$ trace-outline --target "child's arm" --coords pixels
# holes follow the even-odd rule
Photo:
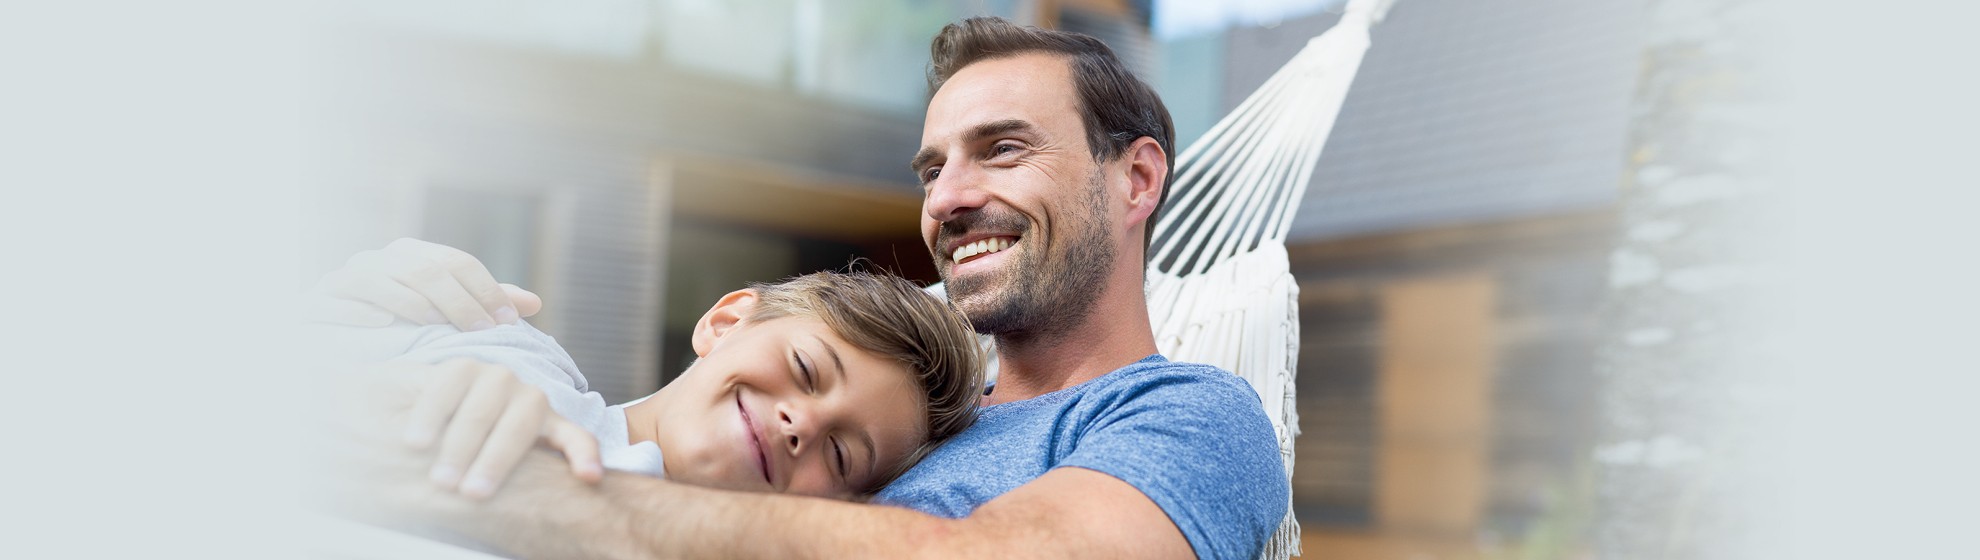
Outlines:
[[[603,474],[599,445],[592,433],[556,412],[542,389],[522,383],[509,368],[457,358],[435,366],[407,364],[400,367],[418,368],[408,374],[417,394],[407,414],[405,442],[416,448],[438,447],[437,459],[428,476],[433,482],[476,499],[492,496],[532,446],[541,443],[564,454],[573,474],[583,481],[596,483]]]
[[[454,359],[464,358],[508,367],[523,381],[548,391],[585,393],[589,391],[588,382],[567,352],[553,338],[521,320],[516,323],[475,331],[461,331],[449,325],[438,325],[414,327],[395,325],[389,329],[409,329],[411,334],[402,353],[396,360],[432,364]]]
[[[580,395],[588,393],[588,382],[571,357],[552,337],[523,322],[475,331],[461,331],[449,325],[415,325],[401,321],[385,327],[354,327],[319,324],[304,325],[307,339],[321,350],[322,358],[331,363],[353,366],[384,361],[436,364],[452,359],[468,359],[508,367],[523,381],[553,394]],[[563,411],[568,416],[578,411]]]
[[[593,392],[567,352],[551,337],[521,322],[484,330],[463,332],[449,325],[416,326],[403,323],[381,328],[319,327],[318,337],[343,349],[349,360],[403,365],[378,367],[378,371],[398,371],[409,377],[398,382],[411,385],[416,404],[409,410],[405,439],[410,447],[438,450],[429,478],[435,483],[475,497],[491,494],[507,477],[525,451],[539,442],[563,452],[578,478],[596,481],[601,457],[594,434],[609,418],[603,397]]]
[[[581,462],[596,466],[600,458],[595,435],[614,421],[602,396],[588,390],[588,383],[567,352],[551,337],[522,321],[513,324],[464,333],[449,325],[420,327],[407,352],[394,361],[439,364],[468,360],[500,366],[444,378],[426,388],[412,414],[411,434],[425,434],[425,444],[437,444],[439,452],[432,475],[434,481],[474,497],[491,495],[514,467],[516,461],[539,438],[568,454],[581,478],[597,479],[578,471]],[[577,434],[560,434],[550,430],[558,424],[535,419],[539,410],[576,429]],[[554,438],[560,435],[572,440],[580,436],[590,443],[577,454]]]

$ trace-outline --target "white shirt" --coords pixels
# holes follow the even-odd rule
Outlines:
[[[515,324],[466,333],[450,325],[420,326],[402,322],[382,328],[323,327],[342,350],[371,361],[386,359],[434,364],[461,357],[510,368],[520,380],[544,391],[551,409],[597,437],[604,468],[665,478],[661,449],[653,441],[630,443],[624,407],[640,401],[608,406],[600,394],[589,390],[587,382],[568,353],[550,336],[520,320]]]

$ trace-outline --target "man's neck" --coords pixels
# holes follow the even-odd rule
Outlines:
[[[1117,274],[1085,317],[1061,333],[1045,334],[1018,333],[998,336],[997,343],[999,370],[996,388],[985,400],[987,404],[1024,400],[1074,386],[1099,377],[1157,352],[1140,274]]]

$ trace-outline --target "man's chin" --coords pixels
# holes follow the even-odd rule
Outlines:
[[[998,279],[987,273],[981,273],[960,277],[949,277],[944,280],[949,300],[960,308],[977,307],[997,299],[999,284]]]
[[[1025,313],[1009,300],[1009,294],[994,290],[981,290],[960,294],[951,291],[951,300],[956,309],[968,318],[973,329],[980,334],[996,336],[1022,330]]]

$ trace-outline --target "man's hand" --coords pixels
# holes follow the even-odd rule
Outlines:
[[[325,276],[313,290],[304,312],[313,321],[362,327],[382,327],[390,324],[395,316],[421,324],[451,324],[465,331],[515,323],[521,317],[533,316],[543,305],[539,296],[510,284],[498,283],[484,265],[473,256],[452,247],[404,237],[381,249],[356,253],[345,266]]]
[[[407,414],[403,442],[419,450],[438,446],[437,458],[428,475],[432,483],[479,500],[493,495],[532,446],[539,443],[563,453],[574,476],[588,483],[596,483],[603,475],[597,440],[589,433],[551,410],[543,391],[520,381],[507,368],[465,360],[452,360],[424,373],[420,392]]]

